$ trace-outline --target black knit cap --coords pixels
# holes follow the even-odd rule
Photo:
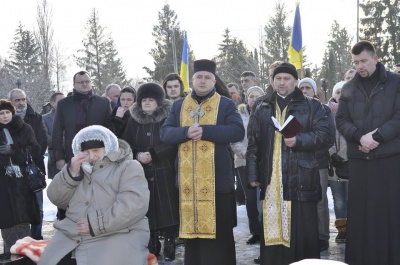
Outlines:
[[[15,111],[16,111],[14,106],[12,105],[11,101],[3,99],[1,99],[0,102],[0,111],[6,109],[10,111],[11,111],[12,115],[15,115]]]
[[[146,83],[140,86],[137,91],[137,103],[141,108],[141,103],[142,99],[147,98],[151,98],[156,100],[158,106],[162,106],[165,100],[165,94],[164,90],[159,84],[152,82],[148,83]]]
[[[100,148],[105,147],[104,142],[100,140],[90,140],[81,143],[81,151],[87,151],[85,150]]]
[[[291,74],[297,81],[298,77],[298,74],[296,69],[294,65],[285,62],[285,63],[280,64],[273,72],[273,79],[279,73],[286,73]]]
[[[206,71],[211,73],[215,75],[216,71],[216,66],[215,62],[205,59],[201,59],[203,60],[198,60],[194,61],[194,73],[201,71]]]

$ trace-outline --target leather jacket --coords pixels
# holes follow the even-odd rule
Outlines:
[[[293,99],[288,103],[285,120],[289,115],[293,115],[303,126],[301,130],[296,136],[296,145],[291,148],[282,143],[282,154],[281,159],[283,190],[283,196],[284,200],[302,201],[319,201],[321,198],[321,189],[319,175],[318,164],[315,155],[316,150],[330,141],[330,129],[327,114],[322,105],[318,100],[304,96],[300,89],[296,87],[294,93]],[[271,181],[273,162],[273,153],[275,129],[271,119],[276,113],[276,102],[277,92],[275,91],[272,95],[260,97],[253,108],[248,127],[248,146],[246,158],[249,182],[260,182],[261,194],[261,199],[265,199],[265,192],[267,187]]]

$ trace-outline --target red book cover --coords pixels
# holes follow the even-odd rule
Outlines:
[[[297,135],[297,133],[301,131],[302,127],[302,126],[299,122],[294,116],[290,115],[286,120],[282,126],[279,123],[274,116],[273,118],[272,116],[272,120],[277,131],[278,131],[283,134],[284,138],[291,138]]]

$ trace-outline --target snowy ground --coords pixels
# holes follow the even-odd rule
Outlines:
[[[246,241],[250,235],[249,233],[245,206],[238,206],[238,225],[234,230],[236,250],[237,265],[245,265],[254,264],[253,259],[259,256],[259,245],[247,245]],[[324,259],[340,261],[344,262],[344,244],[337,244],[333,242],[337,232],[333,224],[334,220],[334,216],[332,196],[330,188],[328,188],[328,197],[331,220],[330,232],[331,236],[330,243],[330,247],[327,251],[321,252],[321,258]],[[52,223],[55,219],[57,209],[49,200],[44,191],[44,220],[46,221],[44,227],[44,233],[54,233],[54,231],[48,231],[52,229]],[[173,262],[164,262],[162,255],[159,258],[159,264],[183,265],[184,245],[177,245],[176,258]],[[50,183],[51,179],[47,181]]]
[[[259,256],[259,245],[247,245],[246,241],[250,235],[249,235],[247,218],[245,206],[238,206],[237,212],[238,214],[238,225],[234,230],[237,265],[249,265],[254,264],[253,259]],[[334,241],[337,232],[334,226],[334,217],[332,196],[329,188],[328,190],[328,194],[330,213],[331,218],[330,225],[330,233],[331,237],[330,242],[330,248],[326,251],[321,252],[321,258],[328,260],[344,261],[344,250],[345,244],[336,244]],[[55,232],[53,226],[56,216],[57,209],[49,200],[46,195],[46,189],[44,192],[44,212],[43,233],[44,239],[51,239]],[[159,264],[172,265],[183,265],[184,245],[178,245],[176,252],[176,260],[169,262],[164,262],[162,255],[159,258]],[[2,240],[0,236],[0,252],[2,252]],[[47,180],[48,185],[52,180]]]
[[[55,221],[56,219],[57,208],[50,202],[48,198],[45,189],[44,194],[44,201],[43,205],[44,209],[44,220],[47,221]],[[330,188],[328,188],[328,192],[327,192],[329,207],[330,216],[334,218],[333,201],[332,196]],[[238,216],[241,209],[242,208],[243,208],[245,212],[245,207],[238,206]],[[47,180],[47,184],[50,185],[48,184],[52,181],[51,180]]]

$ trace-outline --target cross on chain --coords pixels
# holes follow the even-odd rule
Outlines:
[[[194,117],[195,121],[193,126],[198,127],[199,125],[199,117],[205,116],[204,115],[205,113],[204,112],[201,108],[200,105],[196,105],[194,111],[193,109],[190,113],[190,117]]]

